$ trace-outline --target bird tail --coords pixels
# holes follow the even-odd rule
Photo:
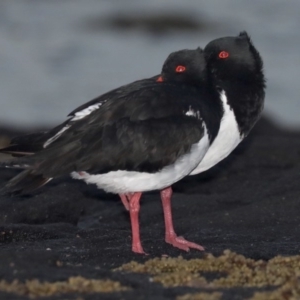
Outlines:
[[[27,145],[10,145],[10,146],[0,149],[0,152],[5,154],[9,154],[15,157],[20,157],[34,154],[35,152],[34,148],[33,150],[30,144],[29,148]]]
[[[47,183],[52,178],[47,178],[42,175],[36,171],[33,167],[35,163],[33,156],[25,156],[19,158],[8,161],[0,162],[0,167],[4,168],[23,169],[18,175],[14,177],[2,187],[0,187],[0,195],[9,195],[7,194],[14,195],[25,194]]]
[[[30,156],[26,156],[24,157],[19,157],[21,158],[5,161],[0,161],[0,168],[4,168],[21,169],[29,169],[32,164],[33,163],[29,160]]]
[[[41,174],[36,174],[34,169],[28,169],[21,172],[16,176],[14,177],[0,189],[0,195],[17,195],[26,194],[44,185],[52,179],[53,178],[47,178],[45,177]]]
[[[11,154],[18,157],[9,161],[0,162],[0,168],[24,169],[20,173],[9,181],[1,190],[0,186],[0,194],[26,194],[50,181],[54,176],[58,176],[69,173],[72,169],[73,159],[80,149],[78,140],[64,145],[59,145],[55,147],[44,148],[45,135],[49,136],[49,132],[45,133],[31,134],[26,136],[14,138],[11,145],[3,149],[0,149],[0,152]],[[52,165],[52,160],[61,159],[64,163],[66,155],[68,158],[68,163],[63,164],[59,169],[57,164]]]
[[[7,147],[0,149],[0,153],[10,154],[15,157],[20,157],[25,156],[32,155],[41,151],[45,149],[45,144],[48,140],[52,138],[64,128],[69,121],[68,120],[63,123],[49,131],[43,131],[17,136],[12,139]]]
[[[8,146],[4,148],[0,149],[0,153],[10,154],[15,157],[19,157],[31,155],[43,149],[43,144],[42,142],[46,133],[44,132],[38,132],[40,133],[36,133],[19,136],[13,138]]]

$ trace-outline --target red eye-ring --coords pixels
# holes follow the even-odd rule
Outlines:
[[[218,56],[220,57],[218,58],[224,59],[229,57],[229,53],[225,51],[221,51]]]
[[[180,65],[176,67],[175,71],[179,73],[182,72],[183,72],[187,69],[186,68],[185,66]]]

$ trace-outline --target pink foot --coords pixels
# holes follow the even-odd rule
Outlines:
[[[205,250],[202,246],[192,242],[188,241],[181,236],[175,236],[177,235],[170,237],[169,237],[165,239],[166,242],[172,245],[177,248],[181,249],[188,252],[190,249],[191,248],[196,249],[200,251],[204,251]]]
[[[172,191],[171,187],[169,187],[162,190],[161,191],[161,198],[163,206],[164,215],[165,223],[165,241],[173,246],[183,250],[188,251],[192,248],[202,251],[204,251],[204,248],[202,246],[192,242],[190,242],[186,240],[181,236],[177,236],[174,229],[173,225],[171,207],[171,201]]]
[[[148,255],[146,252],[145,253],[140,243],[138,244],[133,244],[132,246],[132,250],[134,253]]]

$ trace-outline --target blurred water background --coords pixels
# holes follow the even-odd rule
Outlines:
[[[223,36],[236,35],[243,30],[247,30],[264,59],[268,84],[265,114],[279,125],[291,128],[300,128],[299,106],[300,84],[300,0],[278,0],[263,1],[259,0],[205,0],[150,0],[146,1],[134,0],[46,0],[42,1],[30,0],[1,0],[0,8],[0,126],[28,129],[51,126],[64,120],[68,113],[81,104],[111,89],[138,79],[148,77],[159,73],[163,62],[170,52],[186,48],[204,47],[210,40]]]

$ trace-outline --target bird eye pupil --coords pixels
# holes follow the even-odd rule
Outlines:
[[[229,53],[225,51],[221,51],[219,54],[219,58],[223,58],[222,59],[229,57]]]
[[[182,72],[184,72],[186,70],[185,66],[180,65],[176,67],[175,71],[179,73]]]

